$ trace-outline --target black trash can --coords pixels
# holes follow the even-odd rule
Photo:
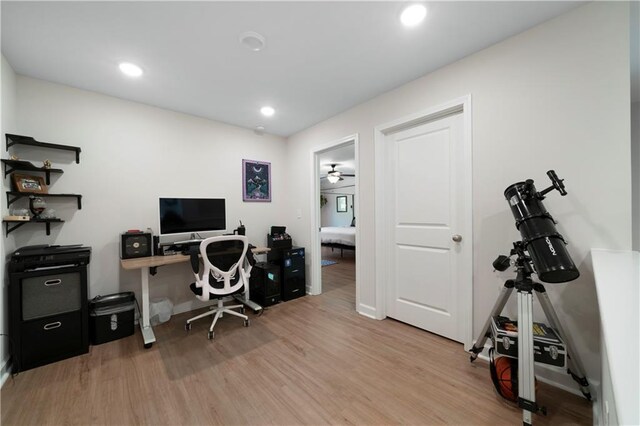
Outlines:
[[[119,339],[134,334],[135,306],[135,296],[133,292],[123,292],[104,296],[97,296],[89,302],[89,321],[90,341],[92,345],[97,345]]]

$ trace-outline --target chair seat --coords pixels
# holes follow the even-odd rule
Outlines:
[[[244,287],[240,287],[239,289],[232,293],[227,294],[223,295],[218,294],[210,293],[210,299],[225,297],[241,293],[245,292],[244,291]],[[202,296],[203,294],[203,289],[198,287],[197,287],[195,282],[194,282],[190,284],[190,288],[193,293],[198,296]]]

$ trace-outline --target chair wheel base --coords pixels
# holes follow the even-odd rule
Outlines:
[[[251,320],[247,319],[245,320],[244,321],[244,327],[248,327],[250,325],[250,321]]]
[[[207,337],[209,340],[213,340],[214,338],[214,333],[213,331],[209,331]]]
[[[187,322],[186,324],[185,322],[185,329],[186,331],[190,331],[192,328],[192,324]]]

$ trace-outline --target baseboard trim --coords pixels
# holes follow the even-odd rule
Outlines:
[[[360,303],[358,307],[357,312],[362,315],[369,318],[376,319],[376,310],[375,308],[365,304]]]
[[[0,370],[0,388],[4,385],[8,378],[9,378],[11,369],[11,358],[7,358],[4,362],[1,369]]]

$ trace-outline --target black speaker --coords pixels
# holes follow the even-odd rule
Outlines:
[[[121,233],[120,255],[120,259],[125,259],[151,256],[153,254],[152,243],[152,233],[129,231],[122,234]]]
[[[255,264],[251,272],[250,283],[250,299],[255,302],[264,307],[270,306],[280,302],[281,281],[280,266],[264,262],[260,262]]]

